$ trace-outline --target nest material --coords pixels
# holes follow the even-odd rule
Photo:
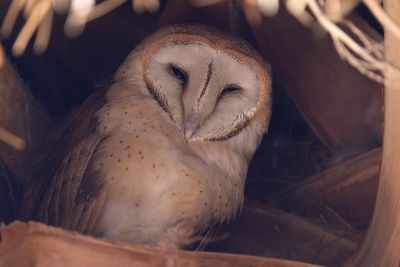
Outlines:
[[[311,25],[315,19],[331,37],[337,51],[341,57],[362,73],[372,79],[381,83],[385,82],[384,73],[388,71],[398,73],[400,70],[383,58],[383,44],[376,42],[353,24],[343,19],[348,14],[361,3],[365,5],[386,30],[400,38],[400,28],[385,12],[377,0],[355,0],[349,1],[327,0],[285,0],[285,4],[287,9],[304,24]],[[105,0],[98,4],[93,0],[13,0],[6,15],[1,28],[1,35],[6,38],[11,32],[20,13],[22,13],[26,21],[14,43],[13,52],[17,56],[23,54],[29,41],[36,31],[36,37],[34,43],[34,51],[41,54],[47,47],[50,37],[54,12],[68,12],[64,30],[68,36],[77,36],[84,30],[85,24],[108,13],[129,0]],[[249,23],[260,23],[262,14],[269,16],[275,15],[279,9],[279,0],[244,0],[242,5]],[[154,12],[158,10],[160,6],[159,0],[131,0],[134,11],[140,13],[147,11]],[[191,5],[199,7],[216,4],[222,0],[191,0]],[[349,31],[356,36],[357,40],[349,36],[340,26],[344,26]],[[394,84],[397,81],[386,81]],[[235,3],[232,7],[239,7]],[[237,0],[228,0],[233,3]]]

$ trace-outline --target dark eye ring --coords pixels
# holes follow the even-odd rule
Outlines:
[[[228,94],[231,94],[240,92],[241,90],[241,88],[239,86],[235,85],[230,85],[226,86],[223,90],[222,89],[221,96]]]
[[[185,84],[187,81],[187,73],[179,67],[171,64],[169,68],[170,68],[170,72],[172,76],[179,80],[181,84]]]

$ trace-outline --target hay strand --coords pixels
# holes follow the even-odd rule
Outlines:
[[[0,141],[1,141],[9,145],[18,150],[22,150],[24,149],[26,145],[25,141],[21,138],[8,131],[0,126]]]

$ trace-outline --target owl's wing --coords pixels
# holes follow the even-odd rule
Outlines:
[[[102,90],[91,95],[85,102],[54,134],[48,150],[35,169],[38,169],[32,176],[31,185],[25,194],[21,215],[22,219],[32,219],[88,234],[93,233],[94,228],[104,204],[106,195],[104,188],[104,180],[95,164],[101,154],[101,145],[107,137],[98,129],[95,114],[105,102],[105,92]]]

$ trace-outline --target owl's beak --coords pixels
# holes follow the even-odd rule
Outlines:
[[[184,134],[186,141],[190,141],[189,140],[197,130],[198,129],[198,125],[197,123],[189,122],[185,122],[184,125],[183,130],[184,128]]]

